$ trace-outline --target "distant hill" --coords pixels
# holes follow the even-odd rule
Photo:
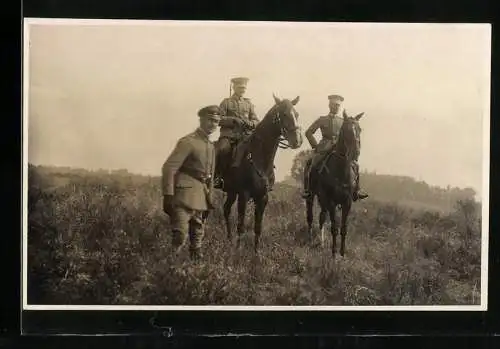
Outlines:
[[[392,202],[416,208],[421,208],[434,209],[442,211],[452,211],[457,200],[463,200],[470,199],[476,201],[476,193],[474,189],[470,188],[460,188],[454,187],[444,188],[436,186],[431,186],[424,181],[420,181],[408,176],[400,176],[371,173],[365,171],[360,174],[362,187],[370,194],[370,197],[380,202]],[[302,187],[302,183],[298,182],[292,176],[287,176],[280,184],[297,187]]]
[[[458,188],[454,187],[444,188],[430,185],[423,181],[417,181],[416,179],[406,176],[400,176],[371,173],[366,171],[361,173],[362,186],[370,195],[370,199],[382,202],[392,202],[411,207],[433,209],[441,211],[449,211],[454,209],[455,203],[459,200],[470,199],[475,200],[476,192],[471,188]],[[89,174],[106,176],[109,175],[133,179],[137,181],[142,179],[146,182],[159,180],[158,176],[148,176],[131,173],[125,169],[113,170],[100,169],[98,170],[90,170],[79,168],[37,165],[30,165],[30,167],[36,167],[38,172],[44,174],[51,174],[52,186],[65,185],[68,181],[68,176],[85,176]],[[276,186],[281,186],[298,188],[303,185],[290,176],[287,176],[284,180],[277,183]]]

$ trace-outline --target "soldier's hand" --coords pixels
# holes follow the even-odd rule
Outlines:
[[[244,122],[244,127],[248,130],[252,130],[254,127],[254,125],[252,121],[246,120]]]
[[[173,195],[164,195],[163,200],[163,210],[166,214],[171,215],[172,215],[173,211]]]
[[[245,127],[246,123],[246,120],[245,120],[241,118],[234,118],[233,121],[235,126],[240,127]]]

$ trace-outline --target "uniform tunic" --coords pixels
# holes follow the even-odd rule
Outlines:
[[[343,122],[343,118],[339,116],[335,116],[330,114],[325,116],[321,116],[314,121],[311,125],[306,131],[305,134],[310,144],[315,150],[316,153],[323,153],[331,149],[332,146],[337,143],[338,138]],[[319,129],[321,130],[322,138],[319,143],[318,143],[314,137],[314,133]]]
[[[202,182],[195,177],[213,178],[214,174],[215,156],[214,146],[204,131],[198,128],[197,130],[181,138],[178,142],[174,150],[164,164],[162,170],[162,190],[164,195],[173,195],[175,204],[194,210],[204,211],[208,209],[211,202],[212,189],[212,182],[210,179],[209,184]]]
[[[226,98],[221,102],[220,107],[223,117],[234,117],[246,120],[255,127],[259,121],[256,115],[254,106],[250,99],[241,97],[234,95],[229,98]],[[225,125],[221,122],[220,133],[220,137],[236,138],[240,137],[241,130],[238,130],[238,127],[232,128]]]

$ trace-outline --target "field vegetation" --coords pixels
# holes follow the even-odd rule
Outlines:
[[[248,212],[247,229],[240,252],[226,239],[222,211],[223,193],[216,192],[217,207],[209,217],[204,244],[205,262],[192,266],[187,256],[173,261],[167,253],[170,242],[169,218],[161,211],[160,178],[130,174],[126,171],[90,171],[29,165],[28,217],[28,254],[29,304],[199,305],[455,305],[480,303],[481,209],[471,189],[435,188],[406,177],[384,176],[366,172],[362,174],[363,187],[371,194],[369,199],[355,204],[349,223],[346,257],[332,258],[328,222],[325,246],[307,243],[305,205],[293,175],[287,180],[274,186],[264,220],[261,259],[253,257],[253,205]],[[236,227],[236,204],[232,221]]]

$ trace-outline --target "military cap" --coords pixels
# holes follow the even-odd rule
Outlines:
[[[248,78],[244,77],[234,77],[236,78],[232,78],[231,81],[235,86],[246,86],[249,80]]]
[[[210,105],[202,108],[198,111],[198,116],[201,117],[207,117],[213,119],[220,120],[221,118],[221,111],[218,105]]]
[[[330,95],[329,94],[328,99],[331,100],[342,102],[344,101],[344,97],[341,97],[343,96],[332,94],[334,95]]]

